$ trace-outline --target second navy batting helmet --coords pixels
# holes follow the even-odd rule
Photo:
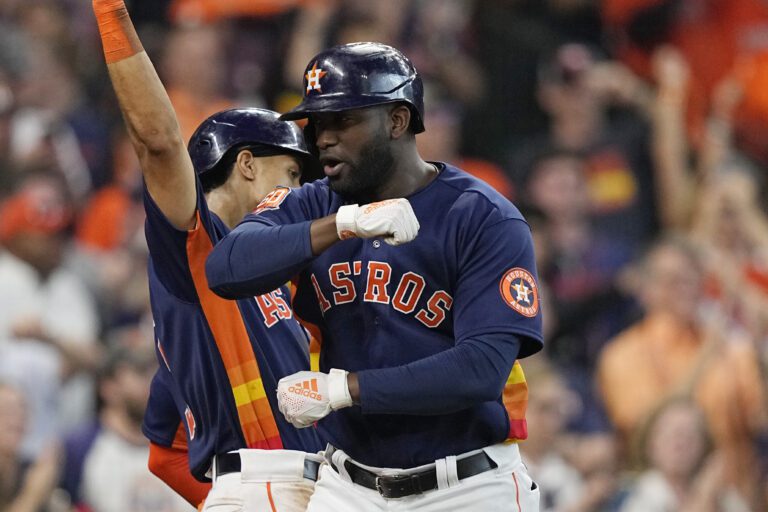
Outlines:
[[[269,110],[256,108],[243,108],[222,111],[211,116],[199,126],[189,141],[188,149],[196,174],[202,176],[214,169],[230,150],[242,148],[262,148],[255,156],[265,156],[284,153],[293,153],[305,162],[305,166],[312,161],[301,130],[295,123],[281,120],[278,113]]]
[[[320,53],[311,60],[304,74],[304,98],[298,106],[283,115],[281,119],[294,120],[304,118],[314,112],[334,112],[390,103],[402,102],[408,105],[412,113],[411,127],[416,134],[424,131],[423,83],[409,59],[393,47],[378,43],[365,42],[335,46]]]

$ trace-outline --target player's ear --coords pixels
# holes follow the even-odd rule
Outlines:
[[[250,150],[246,149],[242,149],[237,156],[235,165],[235,169],[245,180],[251,181],[255,179],[258,166],[258,159],[254,157]]]
[[[389,112],[391,127],[390,132],[392,139],[399,139],[403,134],[408,133],[411,117],[411,112],[409,108],[401,103],[391,108],[390,113]]]

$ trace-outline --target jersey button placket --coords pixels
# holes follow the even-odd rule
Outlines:
[[[380,248],[381,244],[381,241],[377,239],[374,239],[372,243],[373,248],[376,249]]]

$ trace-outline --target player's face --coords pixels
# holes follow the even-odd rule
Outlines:
[[[301,171],[301,166],[299,160],[295,157],[291,155],[274,155],[276,156],[262,157],[258,159],[258,167],[257,176],[254,182],[254,188],[255,204],[257,204],[270,192],[276,187],[280,186],[289,187],[297,187],[300,185]]]
[[[388,179],[393,169],[394,160],[386,121],[388,107],[377,106],[368,108],[329,113],[317,113],[310,116],[315,129],[316,141],[320,160],[332,190],[346,198],[368,200],[376,196],[376,193]]]

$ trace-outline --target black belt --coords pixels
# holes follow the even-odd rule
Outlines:
[[[241,457],[236,451],[232,453],[227,453],[216,456],[215,465],[215,473],[217,477],[231,473],[236,473],[241,471]],[[313,481],[317,481],[320,462],[304,457],[304,463],[303,478],[308,479]]]
[[[345,460],[344,465],[347,472],[354,483],[379,492],[382,497],[392,499],[400,498],[433,490],[438,488],[436,468],[406,474],[382,476],[368,470],[349,460]],[[473,455],[456,460],[457,474],[459,480],[463,479],[497,468],[497,464],[484,452],[482,451]],[[338,469],[331,461],[331,465],[338,473]]]

